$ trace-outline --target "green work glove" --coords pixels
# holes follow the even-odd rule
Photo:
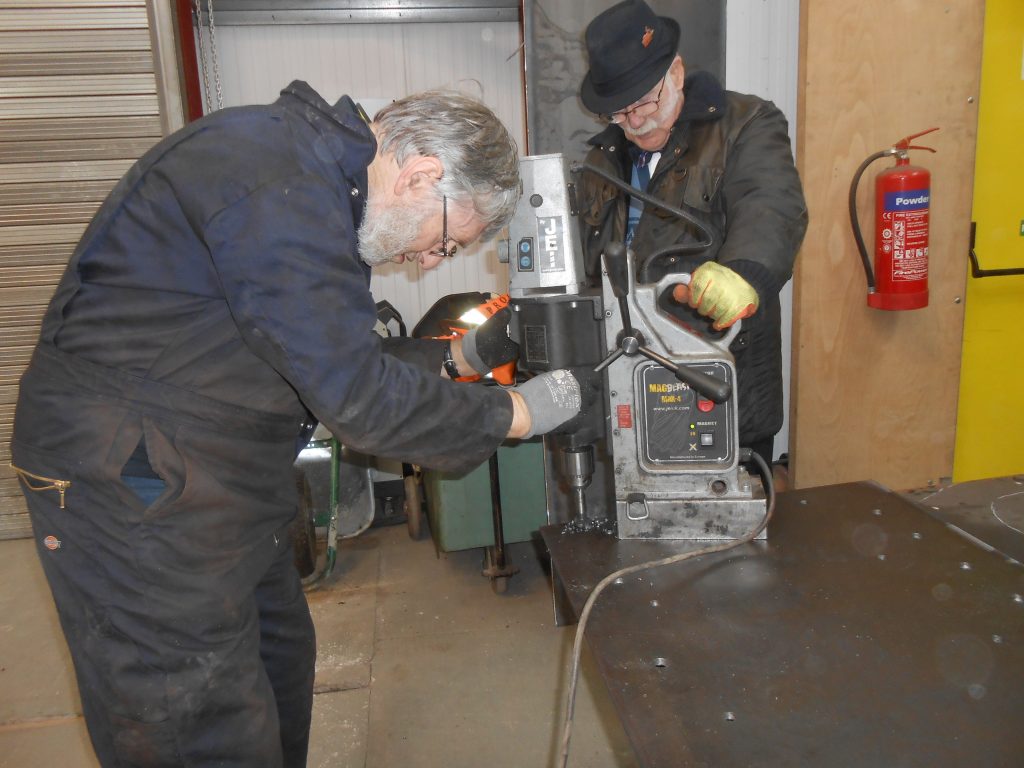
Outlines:
[[[746,280],[733,270],[716,262],[710,261],[703,264],[693,271],[689,285],[680,284],[673,288],[673,298],[681,303],[687,303],[701,314],[714,320],[713,329],[718,330],[729,328],[738,320],[750,317],[755,313],[759,305],[759,299],[756,291]]]
[[[497,312],[480,325],[469,330],[462,339],[462,354],[468,364],[479,374],[484,375],[493,370],[518,358],[519,346],[508,337],[508,327],[512,312],[506,307]]]

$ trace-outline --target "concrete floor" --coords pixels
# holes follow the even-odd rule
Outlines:
[[[482,549],[437,555],[430,540],[410,541],[404,525],[373,529],[342,545],[334,577],[328,586],[308,596],[318,635],[318,658],[309,767],[516,768],[553,765],[560,736],[568,660],[574,629],[554,626],[548,580],[531,543],[511,544],[510,558],[522,571],[510,580],[507,592],[498,596],[480,574]],[[64,768],[94,768],[97,764],[83,723],[73,672],[44,577],[30,540],[0,541],[0,767],[58,765]],[[570,765],[589,768],[626,768],[637,764],[601,683],[586,662],[578,699]]]

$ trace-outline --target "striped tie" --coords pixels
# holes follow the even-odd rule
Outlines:
[[[638,151],[632,167],[631,185],[643,192],[645,192],[650,181],[650,173],[649,162],[653,152]],[[628,246],[631,242],[643,210],[643,202],[636,197],[631,197],[629,207],[627,223],[626,242]]]

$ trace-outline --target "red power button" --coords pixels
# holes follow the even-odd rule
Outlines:
[[[706,413],[711,412],[715,406],[714,402],[706,399],[700,398],[697,403],[697,406],[700,411]]]

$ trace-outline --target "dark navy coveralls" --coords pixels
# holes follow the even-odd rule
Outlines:
[[[466,469],[488,458],[507,433],[512,417],[510,397],[489,388],[459,386],[442,378],[440,344],[410,342],[391,355],[372,331],[377,312],[355,244],[376,140],[347,97],[332,107],[303,82],[294,82],[273,105],[225,109],[202,119],[161,141],[125,175],[89,225],[50,304],[30,367],[22,380],[12,444],[13,463],[22,473],[37,545],[73,657],[87,723],[98,756],[104,766],[302,766],[306,761],[316,643],[312,625],[286,532],[296,508],[292,468],[298,436],[312,414],[345,444],[364,452],[448,470]],[[166,485],[156,502],[147,505],[122,480],[142,465]]]

